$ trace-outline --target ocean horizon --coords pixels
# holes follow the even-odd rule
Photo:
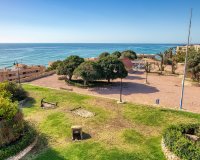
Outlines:
[[[14,61],[18,61],[20,63],[31,65],[43,65],[47,66],[49,62],[50,62],[58,60],[62,60],[71,55],[77,55],[84,58],[95,57],[97,57],[100,53],[105,52],[109,52],[111,53],[115,51],[133,50],[138,54],[156,54],[164,51],[172,47],[175,47],[183,44],[170,44],[164,43],[160,44],[150,43],[0,43],[0,68],[3,68],[12,66]]]

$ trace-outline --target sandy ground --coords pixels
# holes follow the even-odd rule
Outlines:
[[[130,73],[127,78],[123,80],[123,100],[136,103],[155,105],[156,99],[160,99],[160,105],[169,108],[178,109],[179,107],[181,91],[181,78],[174,76],[160,76],[157,74],[149,74],[148,79],[149,84],[147,86],[145,83],[145,74],[141,72]],[[85,89],[69,86],[63,81],[58,80],[58,75],[53,75],[51,76],[32,81],[31,84],[36,85],[53,88],[60,89],[58,88],[62,87],[70,89],[73,89],[74,92],[93,95],[101,96],[115,99],[119,99],[119,91],[120,87],[117,85],[106,87],[101,87],[89,89]],[[183,105],[183,109],[188,111],[200,113],[200,87],[190,86],[186,86],[185,89],[184,101]],[[119,83],[119,80],[114,81]]]

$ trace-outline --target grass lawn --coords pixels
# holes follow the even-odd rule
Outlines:
[[[164,128],[172,124],[200,122],[200,115],[189,113],[156,108],[148,106],[133,104],[130,103],[121,105],[112,100],[77,94],[72,92],[53,90],[45,88],[28,85],[24,85],[24,87],[32,98],[23,109],[25,119],[33,123],[38,131],[40,135],[39,141],[37,145],[31,153],[27,155],[24,159],[49,160],[131,160],[163,160],[165,158],[161,150],[161,138]],[[83,131],[91,136],[89,139],[78,142],[71,142],[71,125],[83,125]],[[88,118],[82,118],[74,115],[69,111],[72,109],[80,106],[96,114],[94,117]],[[45,97],[49,101],[58,102],[58,108],[45,110],[40,108],[40,100]]]

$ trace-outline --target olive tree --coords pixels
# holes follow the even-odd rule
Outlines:
[[[78,56],[73,55],[71,56],[70,56],[61,63],[57,68],[57,74],[60,75],[65,75],[67,76],[69,80],[71,80],[73,75],[74,70],[82,63],[84,62],[84,59]]]

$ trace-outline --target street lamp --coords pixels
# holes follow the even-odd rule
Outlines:
[[[13,64],[15,66],[17,66],[17,70],[18,74],[17,72],[18,78],[18,82],[20,85],[20,77],[19,66],[17,65],[19,65],[18,61],[15,60]]]
[[[191,31],[192,17],[192,11],[193,11],[191,8],[191,12],[189,24],[188,39],[187,45],[186,48],[185,62],[184,67],[184,73],[182,81],[181,97],[180,102],[180,110],[182,110],[183,106],[184,91],[185,80],[186,76],[187,69],[187,65],[188,51],[190,43],[190,37]]]
[[[122,78],[120,78],[120,97],[118,102],[117,100],[117,103],[121,104],[125,103],[122,101],[122,91],[123,87],[122,84],[123,86]],[[121,76],[121,69],[120,66],[118,72],[115,68],[114,70],[114,74],[115,73],[119,72]]]

